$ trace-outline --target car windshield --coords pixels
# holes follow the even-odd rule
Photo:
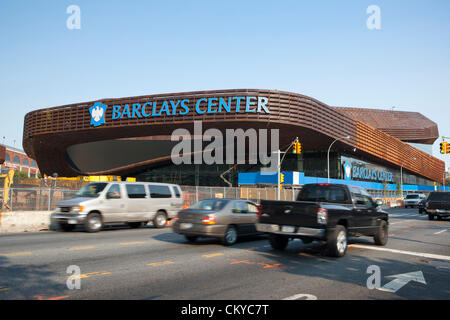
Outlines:
[[[407,195],[406,199],[418,199],[419,197],[419,195]]]
[[[102,191],[103,191],[107,184],[108,183],[93,183],[85,186],[81,189],[78,191],[76,195],[80,197],[84,197],[97,198]]]
[[[435,193],[431,193],[428,198],[428,201],[446,201],[450,202],[450,193],[446,192],[437,192]]]
[[[209,200],[203,200],[194,204],[190,208],[194,209],[209,210],[218,211],[222,209],[228,202],[228,200],[220,199],[211,199]]]

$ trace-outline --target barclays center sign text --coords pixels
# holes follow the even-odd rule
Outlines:
[[[112,112],[110,120],[143,118],[165,116],[173,116],[186,115],[192,113],[201,115],[206,114],[238,112],[247,113],[270,113],[268,106],[268,97],[263,97],[248,96],[246,97],[220,97],[200,98],[190,107],[190,99],[166,100],[157,100],[144,103],[139,103],[116,105],[111,106]],[[91,125],[98,126],[106,122],[109,119],[105,119],[107,105],[97,102],[90,108],[91,120]]]

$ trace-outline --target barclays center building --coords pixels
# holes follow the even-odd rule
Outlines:
[[[432,156],[431,147],[439,135],[437,124],[418,112],[411,112],[330,106],[311,97],[295,93],[274,90],[236,89],[174,93],[99,100],[41,109],[25,115],[23,145],[25,152],[37,161],[40,171],[48,175],[56,173],[62,178],[84,175],[116,175],[135,178],[139,181],[164,182],[195,186],[259,185],[273,183],[259,175],[263,167],[268,171],[273,170],[272,162],[263,161],[261,153],[273,160],[271,151],[282,150],[281,171],[294,178],[283,183],[291,185],[325,181],[329,174],[332,182],[356,184],[371,189],[397,189],[402,182],[404,191],[431,191],[442,181],[445,167],[444,162]],[[294,153],[288,148],[297,137],[301,145],[301,152]]]

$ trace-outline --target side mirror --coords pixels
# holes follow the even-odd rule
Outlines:
[[[109,199],[120,199],[120,194],[117,192],[110,192],[112,193],[107,193],[106,198]]]
[[[377,199],[375,203],[377,207],[383,205],[383,201],[379,199],[378,200]]]

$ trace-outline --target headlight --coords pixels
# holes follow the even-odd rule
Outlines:
[[[82,212],[84,210],[84,206],[75,206],[77,207],[73,207],[71,211],[76,212]]]

